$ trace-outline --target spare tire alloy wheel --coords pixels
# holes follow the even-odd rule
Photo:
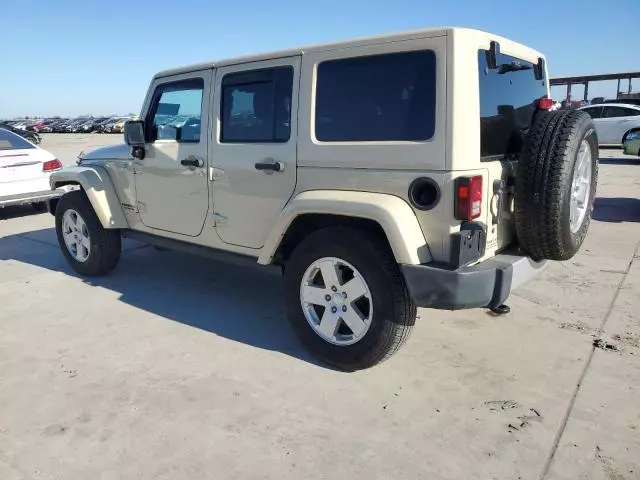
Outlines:
[[[597,186],[598,162],[598,140],[592,119],[584,112],[575,111],[538,112],[525,140],[525,144],[518,163],[515,186],[515,206],[516,232],[521,249],[535,260],[568,260],[578,252],[587,234]]]
[[[88,229],[86,223],[78,212],[72,209],[69,209],[64,212],[62,220],[62,235],[67,249],[71,256],[77,261],[83,263],[88,259],[91,251],[91,244]]]
[[[373,305],[369,288],[365,280],[354,266],[341,259],[333,257],[325,257],[317,260],[308,267],[303,276],[300,288],[300,301],[305,318],[316,334],[329,343],[336,345],[350,345],[359,341],[367,332],[370,326],[373,313]],[[339,279],[339,274],[343,280]]]
[[[576,164],[574,170],[571,188],[570,219],[570,227],[573,234],[577,233],[582,225],[589,206],[589,201],[591,196],[592,156],[591,149],[587,140],[582,140],[577,156]]]

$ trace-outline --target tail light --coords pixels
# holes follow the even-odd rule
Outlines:
[[[538,100],[538,108],[542,110],[551,110],[553,106],[554,103],[552,99],[547,97],[543,97]]]
[[[62,164],[60,160],[56,159],[52,160],[46,161],[43,164],[43,172],[50,172],[62,169]]]
[[[460,177],[455,180],[455,218],[459,220],[473,220],[481,215],[483,176],[475,176],[471,177]]]

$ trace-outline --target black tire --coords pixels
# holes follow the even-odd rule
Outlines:
[[[403,277],[386,241],[376,232],[346,227],[329,227],[314,232],[302,240],[290,257],[285,268],[285,294],[288,317],[295,332],[305,347],[320,360],[346,371],[352,371],[370,367],[389,358],[402,346],[409,336],[416,319],[416,308],[409,296]],[[335,257],[347,262],[357,269],[369,287],[373,309],[370,327],[359,341],[350,345],[337,345],[330,343],[318,335],[310,325],[303,312],[300,297],[300,289],[305,271],[315,261],[324,257]]]
[[[526,139],[524,148],[518,164],[515,187],[515,214],[517,235],[521,248],[535,260],[566,260],[572,258],[578,251],[583,242],[588,230],[596,192],[599,154],[598,141],[593,122],[586,113],[575,110],[553,112],[540,112],[534,122]],[[591,151],[591,181],[586,213],[579,227],[573,233],[570,227],[570,210],[572,181],[577,162],[577,157],[583,140],[586,141]]]
[[[84,276],[102,276],[113,270],[119,261],[121,250],[121,238],[119,230],[104,229],[84,192],[81,189],[67,193],[61,197],[57,205],[55,215],[56,232],[60,247],[68,263],[75,271]],[[85,261],[78,261],[71,254],[64,241],[62,224],[64,213],[70,209],[76,211],[82,218],[86,225],[90,243],[89,255]]]
[[[36,145],[39,143],[37,140],[38,139],[34,136],[30,135],[25,137],[30,142]]]

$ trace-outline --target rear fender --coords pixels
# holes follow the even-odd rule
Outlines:
[[[300,193],[292,199],[283,210],[262,249],[257,263],[266,265],[271,263],[277,250],[289,227],[297,216],[308,214],[325,214],[369,219],[378,223],[385,233],[397,263],[404,264],[419,264],[431,261],[431,254],[417,219],[411,207],[402,199],[393,195],[365,192],[326,190],[317,190]]]
[[[87,166],[66,167],[51,174],[49,182],[52,190],[67,185],[78,184],[84,191],[104,229],[117,229],[128,228],[128,223],[115,189],[105,169],[97,165]]]

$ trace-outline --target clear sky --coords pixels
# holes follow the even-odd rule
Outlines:
[[[0,20],[3,43],[0,71],[0,117],[99,114],[138,112],[153,74],[162,69],[208,60],[409,29],[439,26],[460,26],[478,28],[516,40],[543,52],[547,57],[551,76],[559,76],[640,70],[640,22],[637,14],[640,0],[384,0],[273,0],[269,1],[245,0],[240,2],[216,0],[0,0]],[[615,96],[615,84],[590,84],[590,96]],[[574,98],[580,98],[582,89],[574,87]],[[555,89],[551,92],[556,99],[564,93]],[[634,89],[640,89],[640,80],[635,80]]]

